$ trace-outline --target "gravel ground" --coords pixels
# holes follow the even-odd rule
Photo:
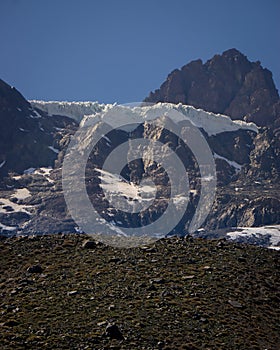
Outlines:
[[[227,241],[186,238],[176,238],[162,239],[149,246],[130,249],[116,249],[94,241],[84,235],[50,235],[46,236],[0,239],[0,349],[7,349],[144,349],[211,349],[278,350],[280,345],[280,314],[279,310],[280,294],[279,261],[280,252],[258,247],[238,244]]]

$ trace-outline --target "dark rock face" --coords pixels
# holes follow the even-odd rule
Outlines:
[[[187,232],[185,228],[189,226],[196,209],[200,194],[200,176],[196,170],[196,162],[189,150],[182,145],[178,147],[178,138],[171,134],[167,133],[163,127],[150,128],[145,122],[132,132],[128,133],[121,130],[115,130],[106,135],[106,139],[101,139],[88,161],[86,173],[86,182],[88,194],[94,207],[107,222],[115,221],[127,227],[140,227],[152,222],[166,210],[166,204],[170,195],[170,189],[168,181],[160,166],[144,162],[130,162],[122,175],[130,182],[139,183],[144,176],[148,176],[154,179],[157,189],[157,198],[148,210],[142,211],[138,214],[131,214],[115,210],[107,201],[100,186],[99,174],[95,172],[95,168],[100,168],[110,152],[123,142],[127,142],[131,138],[146,138],[166,144],[175,149],[184,162],[189,176],[191,195],[189,205],[183,219],[176,228],[176,233],[183,234]],[[74,232],[79,229],[69,215],[63,195],[61,183],[61,163],[57,160],[58,168],[53,170],[50,177],[51,183],[45,176],[30,174],[24,175],[10,183],[16,188],[27,187],[32,193],[32,198],[24,200],[24,205],[31,205],[35,211],[34,215],[26,218],[24,223],[18,226],[18,232],[25,234],[68,233]],[[219,134],[210,136],[205,135],[209,144],[214,152],[224,158],[216,159],[218,186],[226,186],[239,176],[237,169],[231,166],[229,162],[234,162],[245,165],[249,165],[250,146],[256,133],[248,130],[238,130],[230,132],[223,132]],[[243,216],[239,213],[245,208],[242,204],[243,199],[230,194],[229,198],[234,198],[234,204],[230,205],[233,211],[229,211],[228,206],[224,207],[224,192],[218,199],[212,216],[209,217],[208,224],[211,229],[228,226],[232,223],[243,223],[232,218]],[[77,153],[76,160],[72,165],[72,169],[80,168],[80,159],[84,149],[80,148]],[[11,225],[12,213],[6,213],[5,218],[9,217],[8,221],[1,221],[7,226]],[[279,217],[273,217],[271,222],[277,221]],[[162,152],[162,158],[169,155]],[[111,142],[104,143],[108,138]],[[257,221],[251,221],[252,226]],[[226,209],[228,214],[224,218]],[[259,220],[260,225],[264,222]],[[64,149],[60,154],[64,153]]]
[[[0,178],[10,172],[14,172],[21,173],[25,170],[32,167],[48,166],[52,166],[61,148],[60,143],[64,136],[70,132],[77,124],[72,120],[66,117],[56,118],[50,118],[40,111],[34,110],[31,106],[17,90],[0,79],[0,165]]]
[[[277,184],[274,188],[270,188],[266,185],[259,185],[259,189],[256,184],[250,187],[250,191],[246,190],[246,187],[242,187],[236,188],[236,193],[233,193],[231,188],[224,188],[218,195],[212,211],[207,220],[206,226],[208,230],[232,227],[256,227],[280,223],[280,212],[279,214],[280,199],[277,193],[280,189]]]
[[[244,169],[244,171],[247,177],[256,179],[261,180],[266,180],[274,182],[279,182],[280,176],[280,127],[263,128],[262,132],[257,135],[254,140],[254,147],[250,155],[250,165]]]
[[[262,127],[258,135],[254,137],[253,143],[247,142],[249,149],[249,163],[248,159],[248,152],[244,152],[244,146],[245,139],[235,140],[234,145],[227,138],[226,134],[223,140],[219,134],[219,141],[214,138],[208,140],[214,150],[219,144],[219,149],[223,151],[226,158],[231,154],[230,160],[234,156],[237,163],[242,164],[250,163],[241,172],[242,181],[257,179],[278,182],[280,175],[280,164],[279,160],[280,150],[279,140],[280,116],[280,104],[279,95],[273,81],[271,72],[261,66],[259,62],[251,62],[241,53],[235,49],[231,49],[220,55],[216,55],[204,64],[199,60],[191,62],[181,68],[173,71],[159,89],[149,95],[144,101],[151,102],[159,102],[157,101],[188,104],[209,111],[226,114],[233,119],[242,119],[253,122]],[[226,170],[228,165],[224,164],[223,171],[230,174],[230,169]],[[228,176],[222,176],[225,185]],[[216,161],[221,164],[221,159]]]
[[[235,119],[243,119],[254,122],[260,126],[266,126],[272,123],[280,116],[279,109],[279,95],[272,78],[272,73],[268,70],[263,68],[259,62],[251,62],[241,53],[235,49],[231,49],[220,55],[216,55],[204,64],[201,60],[193,61],[183,67],[179,70],[177,69],[170,73],[166,80],[159,89],[152,93],[144,100],[147,102],[160,102],[181,103],[186,104],[212,112],[225,114]]]

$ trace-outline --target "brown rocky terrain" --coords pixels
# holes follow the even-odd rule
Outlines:
[[[0,240],[0,342],[2,350],[23,349],[116,349],[215,350],[278,350],[280,341],[279,314],[280,290],[279,279],[279,252],[257,247],[232,243],[222,240],[210,240],[186,238],[172,238],[159,240],[153,245],[130,249],[118,249],[96,243],[83,235],[48,235],[42,237],[34,236],[4,239]]]

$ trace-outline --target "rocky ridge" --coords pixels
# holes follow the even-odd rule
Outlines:
[[[13,87],[0,80],[0,175],[0,180],[10,172],[22,173],[29,168],[33,168],[53,166],[58,154],[62,148],[64,136],[71,134],[77,125],[75,121],[64,116],[50,118],[47,114],[42,111],[32,107],[30,103]]]
[[[254,122],[260,126],[267,126],[274,123],[280,116],[280,108],[279,95],[273,81],[272,74],[268,69],[263,68],[259,62],[250,62],[245,55],[235,49],[226,50],[222,55],[216,55],[205,63],[200,60],[193,61],[184,66],[180,70],[176,69],[169,74],[165,82],[155,92],[151,92],[145,101],[155,103],[159,102],[182,103],[216,113],[221,113],[229,116],[233,119],[243,119]]]

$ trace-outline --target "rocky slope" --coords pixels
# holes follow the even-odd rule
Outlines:
[[[117,249],[90,241],[83,235],[50,235],[42,237],[33,236],[0,240],[0,342],[2,350],[33,349],[129,349],[200,350],[204,349],[251,350],[277,350],[280,341],[279,316],[280,289],[279,280],[279,252],[252,246],[231,243],[223,240],[214,241],[188,238],[176,238],[162,239],[153,245],[132,249]]]
[[[148,162],[140,164],[131,163],[128,167],[125,176],[130,182],[139,183],[143,177],[157,179],[158,200],[145,214],[129,215],[116,211],[108,205],[101,188],[99,176],[93,176],[94,169],[102,167],[104,161],[110,152],[122,143],[141,138],[160,142],[167,144],[180,156],[189,175],[191,182],[191,202],[184,219],[176,229],[176,233],[183,234],[186,224],[190,225],[200,196],[201,185],[195,164],[195,158],[187,147],[179,141],[177,136],[167,131],[166,127],[153,127],[144,120],[137,128],[129,130],[114,130],[109,133],[101,132],[103,136],[91,156],[87,166],[90,171],[86,178],[88,193],[94,205],[106,220],[110,222],[141,226],[153,221],[161,211],[166,209],[165,204],[169,197],[168,184],[163,176],[161,181],[161,168]],[[32,233],[36,234],[67,232],[73,232],[77,226],[69,216],[63,196],[61,180],[61,168],[65,150],[65,146],[56,161],[56,169],[50,173],[44,169],[31,172],[27,174],[11,176],[5,180],[10,190],[4,187],[2,193],[1,216],[2,232],[8,234],[15,232],[26,234]],[[255,125],[242,122],[232,122],[228,117],[215,115],[183,105],[177,106],[166,104],[149,107],[134,107],[136,108],[107,106],[108,111],[114,111],[114,118],[120,119],[123,114],[129,115],[132,121],[137,113],[151,114],[154,118],[166,114],[174,117],[183,116],[184,120],[177,125],[172,119],[166,119],[165,124],[169,125],[170,130],[179,128],[180,132],[188,131],[192,123],[201,129],[211,148],[210,155],[216,161],[218,185],[230,183],[240,170],[242,165],[248,164],[251,146],[257,130]],[[98,112],[88,116],[84,122],[88,124],[87,139],[96,132],[96,127],[106,129],[106,124],[100,120],[100,110],[105,107],[94,104],[94,109]],[[87,151],[88,144],[82,139],[77,142],[76,154],[70,165],[70,173],[80,169],[83,156]],[[162,160],[169,156],[168,148],[162,148],[161,153]],[[28,192],[26,197],[20,198],[16,191],[24,189]],[[84,112],[86,106],[74,104],[76,119],[78,119],[77,106]],[[77,191],[74,196],[73,201],[80,197],[80,184],[77,182]],[[126,197],[125,193],[120,193],[120,197]],[[54,103],[50,106],[54,112]],[[81,203],[80,210],[84,211]],[[69,110],[71,106],[67,105],[69,115]],[[63,139],[67,143],[67,136]],[[118,187],[116,182],[113,187]]]
[[[14,172],[21,173],[30,168],[35,168],[43,166],[53,166],[58,153],[61,149],[60,142],[66,134],[69,134],[77,124],[73,120],[66,117],[55,118],[50,118],[44,112],[37,110],[31,106],[17,90],[0,79],[0,175],[0,179],[9,172]]]
[[[263,179],[278,182],[280,177],[279,164],[280,149],[279,145],[280,109],[280,101],[278,92],[273,81],[272,74],[268,69],[263,68],[259,62],[250,62],[247,57],[234,48],[226,51],[221,55],[216,55],[205,63],[200,60],[191,62],[179,69],[175,70],[169,74],[166,80],[159,89],[151,93],[144,101],[149,102],[165,102],[182,103],[206,110],[227,115],[234,119],[243,119],[247,121],[252,121],[261,127],[259,135],[254,139],[250,165],[246,172],[246,177]]]
[[[223,198],[217,199],[216,208],[208,223],[208,229],[218,224],[216,227],[222,227],[230,225],[250,225],[254,221],[254,225],[261,219],[262,223],[267,222],[279,222],[279,192],[278,185],[280,177],[280,146],[279,142],[280,138],[279,130],[280,124],[280,104],[279,95],[273,81],[271,72],[261,66],[260,62],[251,62],[241,53],[235,49],[230,49],[221,55],[217,55],[203,64],[201,60],[194,61],[172,72],[158,90],[150,94],[144,101],[151,102],[161,101],[177,103],[179,102],[189,104],[206,110],[227,114],[233,119],[241,119],[253,121],[260,127],[258,135],[254,137],[249,156],[249,162],[243,166],[238,176],[233,179],[232,186],[222,189]],[[220,143],[220,149],[227,150],[227,142]],[[238,189],[237,193],[231,192],[230,187]],[[239,153],[246,155],[245,151]],[[244,191],[244,197],[240,196]],[[225,208],[225,204],[230,206]]]
[[[166,80],[159,89],[152,93],[144,100],[147,102],[161,102],[182,103],[216,113],[222,113],[228,115],[234,119],[243,119],[254,122],[260,126],[267,126],[280,117],[280,108],[279,95],[272,78],[272,73],[268,70],[263,68],[259,62],[250,62],[247,57],[234,48],[226,51],[221,55],[216,55],[205,63],[200,60],[193,61],[184,66],[180,69],[175,70],[169,74]]]

